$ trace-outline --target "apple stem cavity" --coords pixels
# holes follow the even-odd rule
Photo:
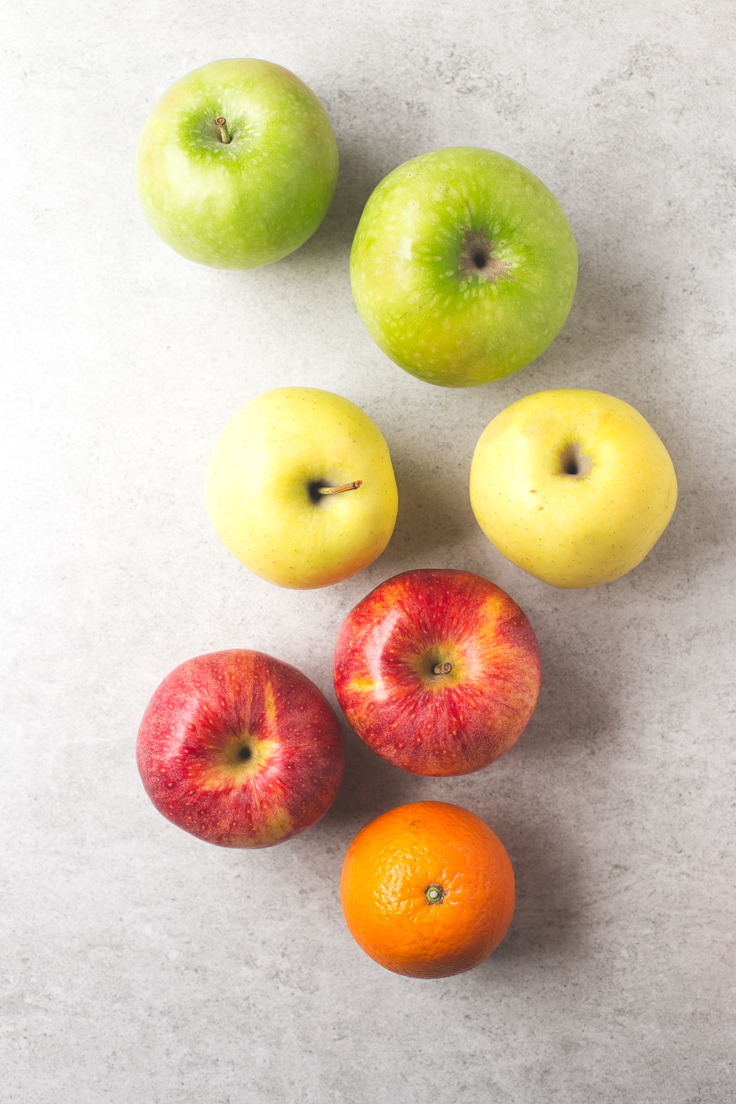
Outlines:
[[[224,144],[229,144],[232,140],[232,136],[229,131],[227,125],[225,117],[218,117],[214,120],[215,124],[219,129],[221,141]]]
[[[452,672],[452,665],[449,661],[445,661],[436,664],[432,669],[433,674],[437,675],[448,674]]]
[[[318,494],[323,495],[328,495],[335,494],[359,488],[362,484],[363,480],[356,480],[337,487],[320,486],[316,488]]]

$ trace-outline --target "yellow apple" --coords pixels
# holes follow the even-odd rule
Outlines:
[[[226,546],[252,572],[281,587],[305,589],[323,587],[342,581],[368,566],[383,552],[393,532],[398,506],[398,495],[388,447],[376,424],[352,402],[327,391],[303,387],[284,387],[260,394],[244,406],[225,427],[212,453],[206,478],[206,504],[212,523]]]
[[[534,393],[508,406],[487,426],[476,446],[471,468],[470,497],[474,515],[487,537],[510,561],[545,582],[564,589],[594,586],[615,580],[640,563],[663,533],[675,508],[678,487],[672,461],[662,441],[639,412],[623,400],[592,390],[558,389]]]

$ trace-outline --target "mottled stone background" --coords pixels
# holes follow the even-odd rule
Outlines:
[[[734,886],[733,505],[734,457],[734,8],[730,0],[489,0],[400,0],[148,1],[29,0],[0,14],[5,143],[2,165],[3,374],[2,650],[0,1096],[6,1104],[420,1104],[432,1100],[478,1104],[729,1104],[733,1100]],[[331,648],[344,613],[382,578],[416,566],[450,566],[484,573],[510,592],[529,614],[543,649],[544,687],[535,718],[515,749],[489,770],[456,781],[413,778],[378,760],[349,731],[347,779],[332,811],[311,831],[277,848],[247,854],[210,848],[166,823],[145,798],[133,761],[136,727],[154,687],[173,666],[194,654],[235,646],[259,648],[300,666],[331,698]],[[484,145],[518,158],[556,193],[579,241],[579,293],[562,334],[537,362],[506,382],[462,393],[429,387],[400,371],[373,346],[353,306],[348,279],[349,243],[370,190],[399,162],[436,147]],[[337,134],[342,164],[337,196],[321,230],[296,254],[260,272],[219,272],[186,262],[161,243],[142,218],[131,181],[137,135],[156,97],[184,72],[222,56],[260,56],[292,68],[322,97]],[[633,403],[662,435],[678,471],[681,498],[670,528],[643,564],[617,583],[589,591],[557,591],[521,573],[487,544],[470,511],[466,484],[473,447],[486,422],[516,397],[556,385],[596,387]],[[211,447],[226,420],[257,391],[284,383],[320,386],[350,397],[377,421],[392,448],[401,501],[397,530],[385,555],[361,576],[323,592],[284,592],[247,573],[222,547],[203,510],[203,476]],[[506,844],[518,875],[519,904],[508,938],[482,968],[446,981],[422,982],[388,974],[364,955],[346,931],[337,897],[341,860],[351,836],[379,811],[422,797],[452,800],[482,815]]]

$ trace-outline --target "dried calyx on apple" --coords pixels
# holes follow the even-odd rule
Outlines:
[[[591,456],[585,454],[580,441],[574,441],[564,447],[560,455],[560,467],[562,474],[576,477],[582,479],[590,473],[593,467],[593,461]]]

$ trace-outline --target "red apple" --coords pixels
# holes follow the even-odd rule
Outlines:
[[[256,848],[277,844],[307,829],[325,814],[338,792],[344,769],[344,742],[338,719],[319,689],[295,667],[257,651],[231,650],[196,657],[180,665],[163,680],[147,707],[138,733],[137,762],[144,786],[155,807],[173,823],[205,841],[222,846]]]
[[[378,754],[400,768],[418,775],[446,776],[473,773],[495,761],[514,744],[527,725],[537,702],[541,680],[541,661],[536,638],[527,616],[505,592],[484,578],[466,571],[429,569],[405,572],[379,585],[348,614],[339,631],[334,660],[334,680],[338,700],[355,731]]]

